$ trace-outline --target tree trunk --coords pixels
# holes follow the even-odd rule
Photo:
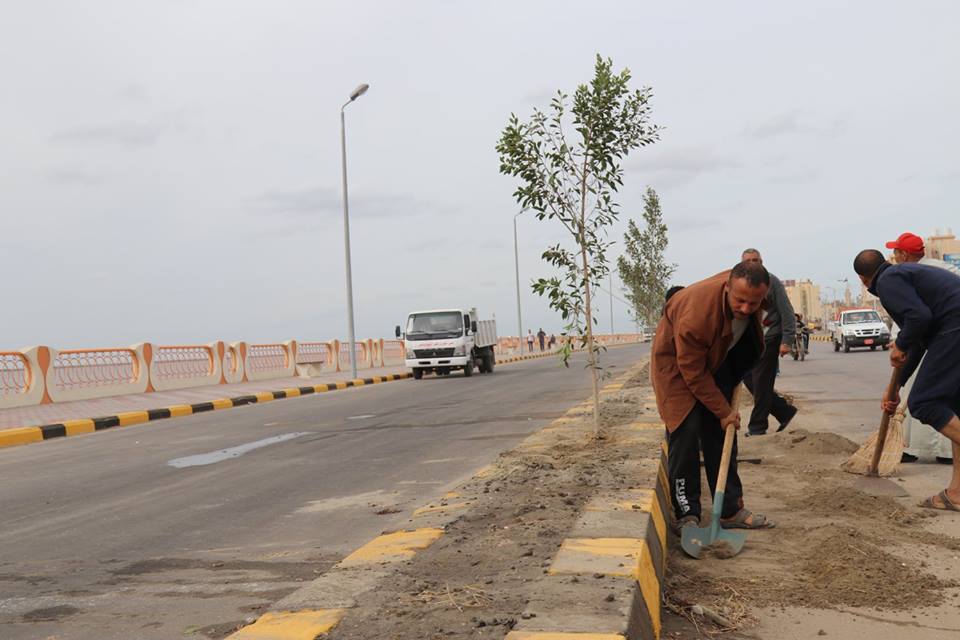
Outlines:
[[[597,365],[593,339],[592,316],[591,283],[585,233],[586,223],[586,206],[588,171],[588,154],[584,153],[581,175],[581,205],[579,235],[583,272],[583,283],[585,294],[586,320],[585,327],[586,331],[588,354],[588,364],[591,374],[593,392],[594,424],[595,435],[600,432],[600,400],[597,370]],[[585,136],[585,142],[589,143],[589,131]]]
[[[592,307],[590,287],[589,267],[586,247],[581,241],[581,254],[584,273],[585,300],[586,312],[586,331],[588,354],[588,365],[590,369],[592,379],[595,434],[600,432],[600,401],[596,359],[592,329]]]

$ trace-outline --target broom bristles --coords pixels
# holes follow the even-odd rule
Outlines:
[[[900,464],[903,451],[903,428],[902,424],[905,413],[905,405],[901,404],[895,414],[890,418],[887,435],[878,466],[878,476],[890,476],[895,474]],[[842,470],[854,474],[867,475],[871,464],[879,432],[872,435],[848,460],[841,465]]]

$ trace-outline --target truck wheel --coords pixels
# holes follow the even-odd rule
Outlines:
[[[873,346],[870,346],[870,350],[873,351],[877,350],[875,345],[871,345]]]
[[[463,371],[465,377],[471,377],[473,374],[473,361],[469,360],[464,366]]]
[[[835,352],[839,352],[840,348],[840,346],[838,342],[835,341],[837,340],[833,340],[833,344],[834,350]]]
[[[842,338],[842,346],[844,353],[849,353],[850,351],[850,347],[846,340],[846,338]]]
[[[413,379],[418,380],[422,379],[423,375],[423,370],[420,368],[413,368]]]
[[[493,373],[495,366],[495,355],[492,349],[489,349],[485,357],[487,373]]]
[[[481,373],[489,373],[487,366],[487,361],[485,355],[481,355],[481,356],[478,360],[478,371]]]

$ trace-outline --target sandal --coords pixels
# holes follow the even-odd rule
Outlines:
[[[929,497],[918,503],[918,506],[931,509],[950,511],[960,511],[960,508],[949,499],[945,489],[935,496]],[[933,501],[938,497],[942,504],[939,506]]]
[[[764,515],[752,512],[746,508],[742,508],[732,518],[721,518],[720,524],[723,529],[770,529],[775,527],[775,523],[767,519]]]

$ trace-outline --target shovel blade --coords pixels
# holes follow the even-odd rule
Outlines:
[[[705,547],[715,545],[717,557],[727,558],[738,554],[742,549],[746,540],[746,533],[719,528],[714,538],[712,527],[700,527],[686,526],[681,531],[681,546],[684,552],[696,559],[700,558]]]
[[[865,476],[857,479],[852,483],[853,488],[873,496],[907,497],[910,494],[898,483],[886,478]]]

